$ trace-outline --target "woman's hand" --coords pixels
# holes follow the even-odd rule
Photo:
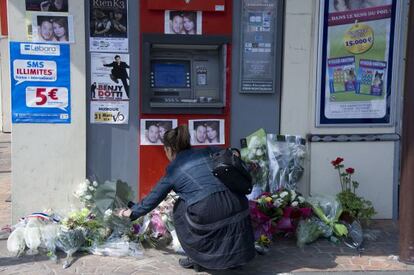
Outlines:
[[[132,215],[132,210],[127,208],[123,208],[119,210],[117,214],[117,216],[122,217],[120,218],[126,217],[130,217],[131,213]]]

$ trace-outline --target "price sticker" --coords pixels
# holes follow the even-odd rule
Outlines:
[[[361,24],[357,23],[352,26],[344,35],[344,45],[347,50],[351,53],[356,54],[361,54],[369,50],[373,46],[374,40],[374,34],[373,29],[369,26],[365,24]]]
[[[26,88],[26,106],[34,108],[58,108],[63,109],[68,106],[68,89],[64,87],[36,87],[30,86]]]

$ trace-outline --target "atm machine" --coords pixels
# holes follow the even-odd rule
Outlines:
[[[141,41],[140,96],[140,119],[152,120],[163,119],[177,119],[178,125],[187,124],[189,120],[218,119],[224,121],[225,142],[221,146],[228,146],[230,141],[230,97],[232,14],[232,0],[215,0],[211,1],[197,0],[186,1],[182,0],[141,0],[140,5],[140,37]],[[139,161],[139,172],[138,193],[139,199],[146,195],[162,176],[168,163],[162,146],[147,146],[140,143],[138,147]],[[202,33],[197,35],[165,34],[165,23],[167,11],[181,11],[202,12]]]
[[[142,109],[143,113],[198,114],[223,114],[226,100],[225,92],[226,86],[226,58],[227,46],[231,40],[225,36],[205,36],[201,35],[193,36],[176,37],[176,35],[155,35],[143,35],[142,76]]]

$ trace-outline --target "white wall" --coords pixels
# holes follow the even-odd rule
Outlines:
[[[319,35],[319,0],[289,0],[285,2],[286,9],[282,99],[281,116],[281,134],[295,134],[305,136],[309,133],[314,134],[342,134],[365,133],[392,133],[396,132],[396,127],[348,128],[315,128],[315,118],[316,100],[318,39]],[[355,166],[357,179],[362,183],[357,193],[372,201],[378,213],[376,218],[392,218],[393,208],[393,189],[396,184],[394,180],[394,166],[395,162],[394,155],[394,142],[355,142],[353,143],[315,143],[309,144],[310,154],[305,176],[302,182],[300,189],[306,193],[316,193],[335,194],[339,189],[338,179],[334,174],[330,161],[339,156],[345,156],[347,164]]]
[[[77,201],[72,194],[78,184],[85,178],[86,170],[85,87],[85,51],[84,0],[70,0],[69,5],[69,13],[74,16],[75,37],[76,43],[71,45],[71,62],[70,66],[71,76],[71,102],[72,122],[68,124],[12,124],[12,218],[15,223],[19,217],[35,212],[51,208],[60,213],[64,213],[76,205]],[[9,34],[10,41],[26,41],[25,32],[25,0],[8,0]]]
[[[0,102],[0,116],[1,132],[11,132],[11,100],[9,71],[9,52],[8,48],[9,44],[8,41],[8,37],[4,37],[0,38],[0,97],[1,95]]]

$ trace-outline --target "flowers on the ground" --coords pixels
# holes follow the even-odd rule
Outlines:
[[[334,167],[338,172],[340,185],[341,185],[341,192],[337,193],[337,197],[342,205],[345,214],[350,215],[350,220],[347,220],[347,222],[352,222],[352,219],[365,220],[369,220],[376,212],[371,202],[361,197],[356,194],[356,190],[359,186],[359,182],[353,179],[353,175],[355,174],[355,169],[351,167],[346,168],[343,172],[344,165],[343,164],[344,159],[340,157],[337,157],[336,160],[330,161]]]
[[[266,243],[263,238],[266,237],[269,242],[272,240],[274,235],[278,232],[294,232],[300,219],[309,217],[312,212],[304,197],[300,194],[293,190],[282,189],[273,194],[266,192],[262,193],[257,199],[249,202],[251,218],[256,242],[259,245],[263,245]]]
[[[260,186],[261,190],[265,190],[268,183],[269,167],[268,162],[268,158],[266,144],[266,133],[263,128],[258,130],[247,137],[246,138],[247,147],[241,149],[241,157],[247,165],[253,181],[253,185]]]

